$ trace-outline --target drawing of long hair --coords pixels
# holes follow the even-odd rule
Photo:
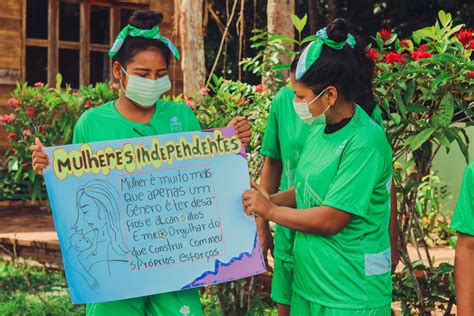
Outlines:
[[[120,229],[121,221],[120,221],[119,194],[113,185],[107,181],[96,179],[88,182],[77,189],[76,196],[76,205],[78,213],[76,221],[72,228],[77,232],[84,233],[84,224],[82,212],[80,210],[80,197],[84,194],[93,199],[100,213],[102,210],[106,215],[106,221],[112,248],[117,254],[122,255],[129,253]]]

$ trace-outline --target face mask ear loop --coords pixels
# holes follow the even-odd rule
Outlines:
[[[125,92],[126,91],[123,85],[123,79],[121,78],[119,78],[120,85],[122,89]],[[128,74],[125,70],[122,65],[119,64],[121,69],[123,73],[125,73],[126,76],[128,76]]]
[[[308,103],[307,104],[308,107],[320,97],[326,92],[327,88],[326,88],[318,94],[313,100]]]

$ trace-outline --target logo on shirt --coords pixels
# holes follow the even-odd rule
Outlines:
[[[319,206],[322,204],[323,200],[313,189],[310,185],[308,181],[309,175],[307,175],[305,179],[304,189],[303,196],[304,202],[307,207]]]
[[[182,127],[182,123],[180,122],[176,116],[175,116],[170,119],[170,130],[173,132],[179,132],[183,131]]]
[[[180,311],[179,309],[180,314],[187,316],[190,315],[190,307],[186,305],[183,305],[180,309]]]
[[[336,155],[339,156],[340,156],[345,148],[346,144],[347,146],[348,140],[349,139],[347,139],[343,141],[339,146],[336,151]]]

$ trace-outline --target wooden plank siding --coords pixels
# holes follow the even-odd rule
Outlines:
[[[22,8],[23,0],[2,0],[0,3],[0,115],[9,113],[10,109],[6,106],[11,92],[15,87],[15,83],[22,80],[23,52],[23,41]],[[0,154],[2,154],[8,144],[6,140],[6,130],[4,126],[0,126]]]
[[[48,47],[48,81],[53,83],[59,67],[58,60],[59,48],[80,48],[80,82],[88,82],[90,75],[90,58],[89,49],[96,51],[104,51],[108,50],[108,45],[90,44],[89,15],[91,5],[107,6],[111,8],[110,15],[111,38],[110,44],[120,30],[120,8],[128,9],[147,8],[163,13],[164,19],[160,27],[164,35],[169,38],[179,47],[179,36],[173,32],[174,28],[175,5],[173,0],[49,0],[49,14],[48,39],[26,39],[26,8],[27,0],[0,0],[0,115],[9,113],[11,109],[6,104],[17,81],[24,81],[26,76],[25,66],[26,62],[25,57],[26,45]],[[80,3],[80,43],[59,41],[59,6],[60,2],[69,2]],[[170,76],[173,83],[172,93],[176,95],[182,92],[183,82],[183,77],[180,64],[174,61],[171,65]],[[8,145],[6,138],[6,131],[4,126],[0,126],[0,160]]]

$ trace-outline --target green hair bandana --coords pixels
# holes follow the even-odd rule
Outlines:
[[[350,34],[348,34],[347,39],[341,42],[337,42],[328,38],[326,28],[324,28],[319,30],[316,34],[316,39],[307,46],[303,51],[298,61],[296,69],[295,76],[296,80],[300,80],[310,68],[319,58],[322,52],[323,44],[335,50],[342,50],[346,44],[353,48],[356,44],[355,38]]]
[[[112,57],[116,55],[122,46],[124,42],[127,37],[138,37],[147,39],[151,39],[160,41],[168,47],[177,61],[180,58],[178,50],[174,44],[167,38],[162,36],[157,25],[150,29],[140,29],[133,26],[129,24],[130,25],[125,26],[117,36],[113,44],[108,53],[109,56]]]

